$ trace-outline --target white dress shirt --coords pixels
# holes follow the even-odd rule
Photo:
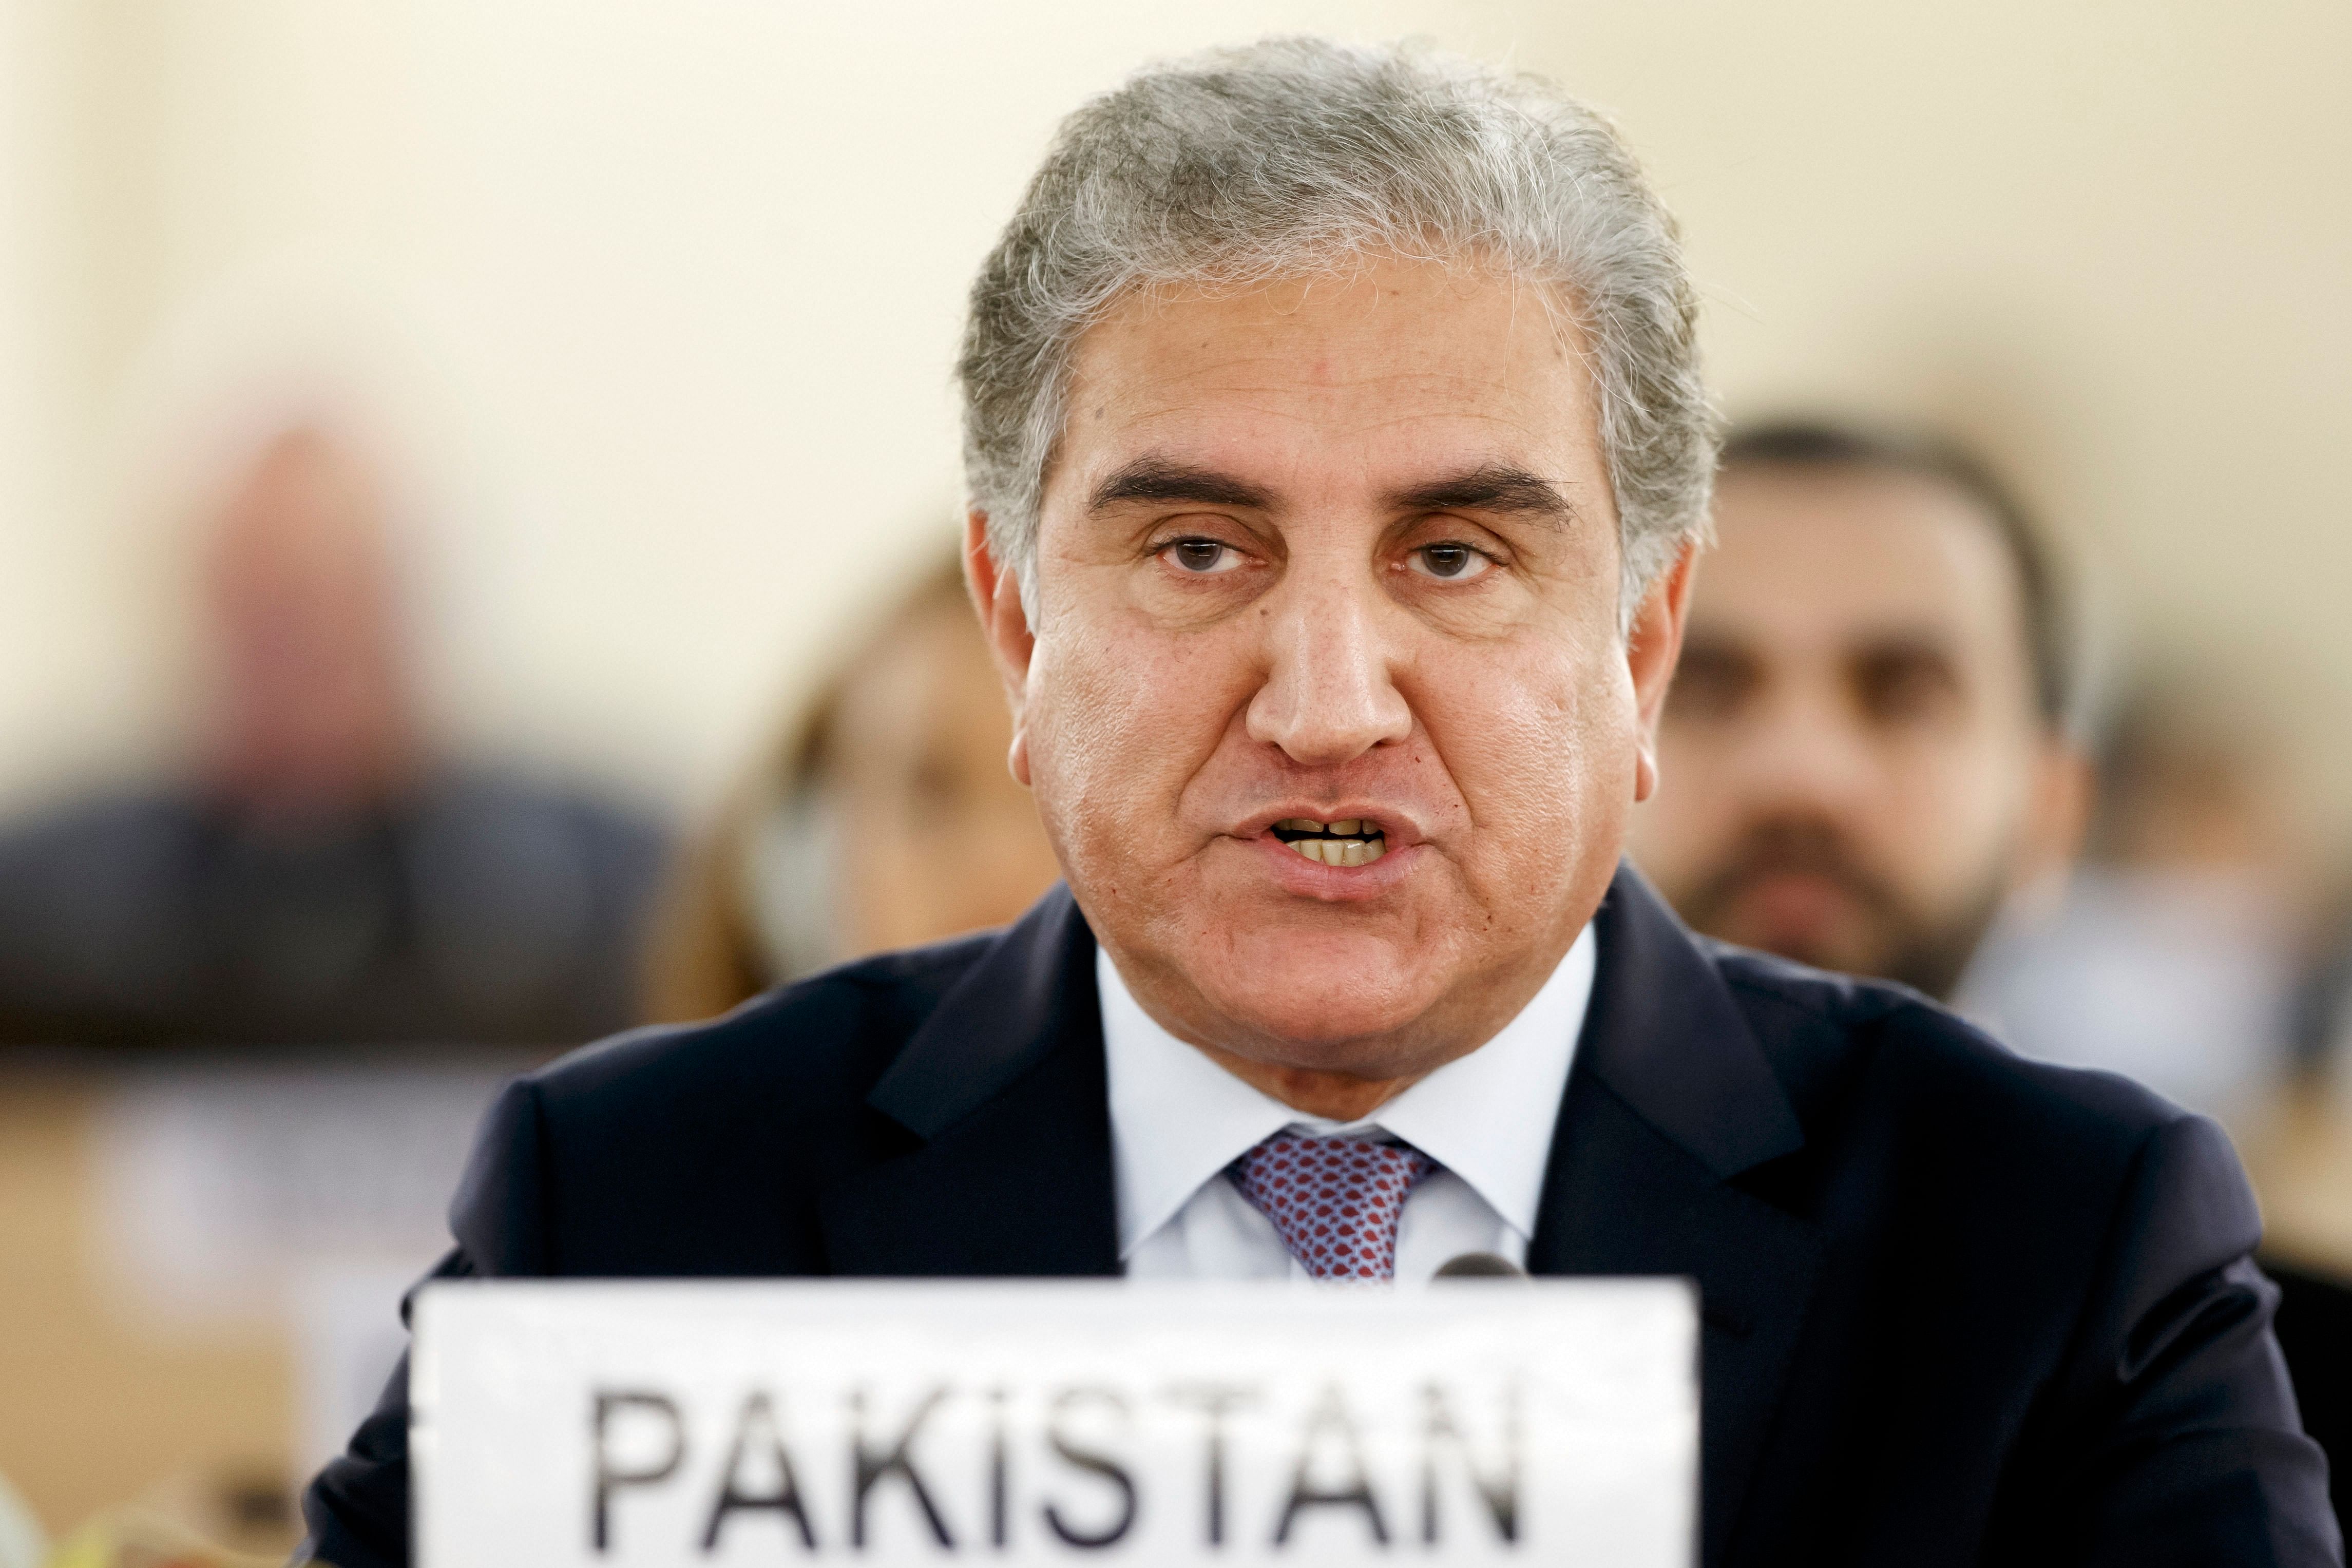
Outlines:
[[[1106,1048],[1121,1259],[1129,1278],[1308,1279],[1273,1226],[1223,1173],[1234,1160],[1275,1132],[1392,1138],[1411,1143],[1444,1167],[1413,1188],[1402,1209],[1396,1254],[1396,1279],[1417,1283],[1463,1252],[1491,1252],[1522,1264],[1535,1226],[1552,1135],[1593,984],[1596,939],[1588,925],[1535,998],[1486,1045],[1430,1074],[1366,1118],[1345,1123],[1304,1114],[1247,1084],[1161,1027],[1136,1002],[1106,953],[1097,951],[1097,970]]]

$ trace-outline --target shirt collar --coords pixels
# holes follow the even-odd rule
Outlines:
[[[1160,1026],[1134,999],[1106,952],[1097,948],[1097,966],[1108,1079],[1121,1258],[1173,1218],[1199,1189],[1260,1141],[1289,1127],[1320,1136],[1386,1134],[1412,1143],[1457,1175],[1524,1238],[1533,1235],[1554,1126],[1594,984],[1596,943],[1589,924],[1536,996],[1486,1044],[1438,1069],[1367,1118],[1347,1124],[1308,1116],[1255,1089]]]

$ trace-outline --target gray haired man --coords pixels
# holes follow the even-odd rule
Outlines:
[[[976,286],[965,346],[970,582],[1015,717],[1011,766],[1033,790],[1067,881],[1005,931],[845,966],[697,1028],[624,1037],[519,1080],[488,1116],[440,1276],[1095,1276],[1424,1280],[1460,1253],[1498,1253],[1536,1273],[1691,1276],[1704,1300],[1703,1556],[1707,1563],[2334,1563],[2320,1455],[2301,1433],[2268,1323],[2275,1294],[2247,1260],[2257,1217],[2221,1135],[2120,1081],[2025,1065],[1920,999],[1696,942],[1619,860],[1630,811],[1656,784],[1654,726],[1679,646],[1715,450],[1674,227],[1608,126],[1549,87],[1432,56],[1291,39],[1149,71],[1071,118]],[[396,1562],[405,1547],[404,1379],[305,1500],[315,1554],[350,1568]],[[1354,1200],[1347,1224],[1316,1225],[1304,1180]]]

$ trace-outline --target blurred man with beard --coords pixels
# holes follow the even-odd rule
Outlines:
[[[2059,872],[2074,853],[2087,795],[2087,765],[2067,734],[2071,669],[2065,612],[2043,543],[2006,489],[1975,461],[1951,449],[1821,425],[1784,423],[1738,433],[1726,444],[1714,514],[1718,543],[1697,574],[1685,652],[1661,723],[1662,788],[1634,823],[1633,855],[1685,920],[1705,933],[1823,967],[1896,980],[1939,999],[1949,995],[1994,916],[2010,897]]]

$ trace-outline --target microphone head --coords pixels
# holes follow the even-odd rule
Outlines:
[[[1494,1279],[1527,1281],[1530,1278],[1521,1267],[1496,1254],[1489,1252],[1470,1252],[1453,1258],[1437,1268],[1433,1278],[1436,1279]]]

